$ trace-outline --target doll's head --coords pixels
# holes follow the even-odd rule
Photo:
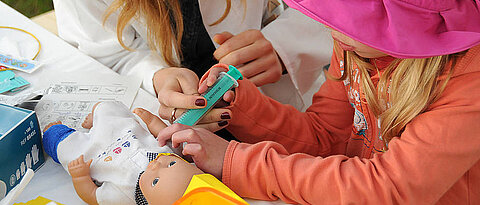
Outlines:
[[[141,176],[139,180],[139,185],[142,192],[149,204],[153,205],[162,204],[172,204],[182,197],[193,176],[199,174],[203,174],[203,172],[195,166],[175,155],[159,155],[156,160],[150,162],[146,170]]]

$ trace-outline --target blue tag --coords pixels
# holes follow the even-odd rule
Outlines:
[[[10,68],[25,70],[31,70],[36,66],[32,63],[24,61],[0,54],[0,64]]]
[[[0,74],[0,93],[9,92],[7,91],[15,92],[23,89],[30,84],[30,83],[21,77],[19,76],[15,77],[15,73],[13,71],[7,70],[9,71],[1,71]]]

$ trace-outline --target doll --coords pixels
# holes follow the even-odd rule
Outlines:
[[[71,175],[74,188],[82,200],[89,204],[149,204],[172,204],[178,200],[182,201],[195,200],[220,201],[225,200],[239,204],[246,204],[246,202],[225,186],[213,176],[205,173],[194,165],[181,158],[178,154],[181,150],[173,149],[168,146],[159,147],[155,137],[149,133],[154,129],[158,130],[167,127],[163,122],[147,111],[142,109],[135,109],[133,114],[121,102],[102,102],[96,104],[81,126],[91,130],[86,134],[67,127],[59,122],[50,123],[45,128],[43,143],[46,151],[56,162],[61,164]],[[215,191],[214,198],[196,197],[198,190]]]
[[[137,204],[150,204],[154,205],[161,204],[225,204],[229,204],[248,205],[248,203],[241,198],[216,178],[212,175],[205,173],[181,158],[177,155],[172,153],[160,153],[157,158],[150,163],[145,171],[139,178],[135,194]]]
[[[172,153],[176,151],[167,146],[159,147],[155,138],[150,133],[146,125],[140,116],[148,116],[144,109],[135,109],[136,115],[130,112],[128,108],[119,102],[102,102],[96,104],[81,126],[90,130],[86,133],[76,131],[58,122],[51,123],[44,128],[43,142],[46,153],[52,157],[54,161],[61,164],[70,174],[76,191],[82,200],[90,204],[135,204],[135,186],[141,172],[145,170],[150,161],[154,159],[160,153]],[[189,166],[188,174],[203,173],[193,165],[185,164]],[[167,127],[162,123],[156,123],[156,130],[160,126]],[[176,200],[177,195],[172,195],[172,201]],[[180,189],[179,194],[184,192]]]

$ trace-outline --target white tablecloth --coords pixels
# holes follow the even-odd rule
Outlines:
[[[29,88],[18,93],[19,95],[39,90],[44,88],[39,87],[41,81],[49,81],[43,77],[56,71],[76,71],[80,70],[89,71],[93,73],[105,73],[115,75],[117,74],[92,58],[82,53],[55,35],[49,32],[33,22],[29,19],[0,1],[0,25],[20,28],[28,31],[35,35],[41,42],[42,48],[36,60],[43,62],[44,64],[40,69],[31,74],[16,72],[16,74],[22,76],[32,84]],[[41,196],[67,205],[85,204],[77,195],[74,190],[70,177],[64,169],[58,164],[48,157],[45,164],[36,172],[34,177],[16,201],[17,202],[26,202]],[[151,95],[144,90],[140,89],[133,103],[132,108],[138,107],[142,107],[154,113],[158,110],[158,101]],[[36,42],[28,35],[18,32],[13,35],[26,35],[16,37],[25,39],[22,45],[30,48],[29,51],[23,51],[26,56],[35,54]],[[246,200],[252,204],[284,204],[280,202],[270,202],[250,200]],[[13,31],[5,29],[0,29],[0,37],[7,35],[12,35]]]

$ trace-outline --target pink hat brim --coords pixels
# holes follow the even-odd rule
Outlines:
[[[480,43],[480,15],[479,8],[475,1],[468,1],[464,0],[458,1],[445,0],[441,1],[413,0],[408,1],[388,0],[331,0],[327,1],[315,0],[284,0],[289,6],[301,12],[309,17],[345,34],[353,39],[398,58],[422,58],[450,54],[466,50]]]

